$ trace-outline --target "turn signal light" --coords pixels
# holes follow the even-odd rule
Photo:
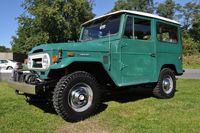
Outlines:
[[[55,56],[52,56],[52,61],[53,63],[57,63],[58,59],[57,60],[57,56],[53,55]]]
[[[67,55],[69,57],[74,57],[75,55],[75,53],[73,52],[68,52]]]

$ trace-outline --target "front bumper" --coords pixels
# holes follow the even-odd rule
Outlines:
[[[28,78],[32,77],[32,79],[36,79],[37,76],[33,73],[29,72],[31,71],[26,71],[14,70],[11,76],[11,78],[12,79],[8,80],[8,83],[9,87],[10,87],[17,91],[18,92],[23,92],[25,94],[37,95],[38,94],[43,90],[44,84],[42,82],[38,83],[34,82],[30,82],[30,80],[28,83],[27,75],[28,77]]]
[[[54,88],[57,82],[57,80],[55,80],[43,81],[38,79],[37,76],[34,76],[37,74],[31,73],[28,71],[13,71],[11,79],[8,82],[9,86],[15,90],[19,92],[23,92],[25,94],[38,95],[43,94],[49,91],[53,88]]]
[[[37,92],[36,89],[37,91],[36,87],[37,89],[36,85],[32,85],[24,83],[17,82],[15,81],[9,80],[8,83],[10,87],[17,91],[23,92],[27,94],[29,94],[36,95],[37,93]]]

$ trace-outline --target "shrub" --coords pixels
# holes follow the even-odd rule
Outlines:
[[[195,54],[197,55],[191,55],[183,56],[183,60],[184,64],[185,67],[194,68],[199,68],[200,64],[200,54]]]
[[[187,38],[183,38],[183,54],[186,55],[191,55],[199,53],[198,52],[198,43],[193,40],[193,38],[189,37]]]

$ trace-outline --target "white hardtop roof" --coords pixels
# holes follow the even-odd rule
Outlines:
[[[180,26],[180,23],[174,20],[173,20],[163,17],[148,13],[136,11],[126,10],[120,10],[118,11],[113,12],[100,16],[95,18],[85,22],[86,23],[81,24],[83,25],[87,24],[95,20],[108,16],[116,14],[125,13],[133,14],[141,16],[146,16],[147,17],[154,18],[162,20],[176,24],[179,24]]]

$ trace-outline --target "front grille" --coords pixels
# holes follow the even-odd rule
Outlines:
[[[28,70],[29,68],[30,70],[33,69],[38,69],[42,70],[43,69],[47,69],[50,65],[50,58],[48,54],[46,53],[42,53],[38,54],[35,54],[29,55],[28,59],[29,58]],[[44,56],[46,56],[48,60],[48,64],[47,65],[49,66],[44,65],[46,66],[43,66],[43,60]]]
[[[35,58],[37,59],[33,59],[33,63],[32,67],[35,68],[42,68],[42,58]]]

